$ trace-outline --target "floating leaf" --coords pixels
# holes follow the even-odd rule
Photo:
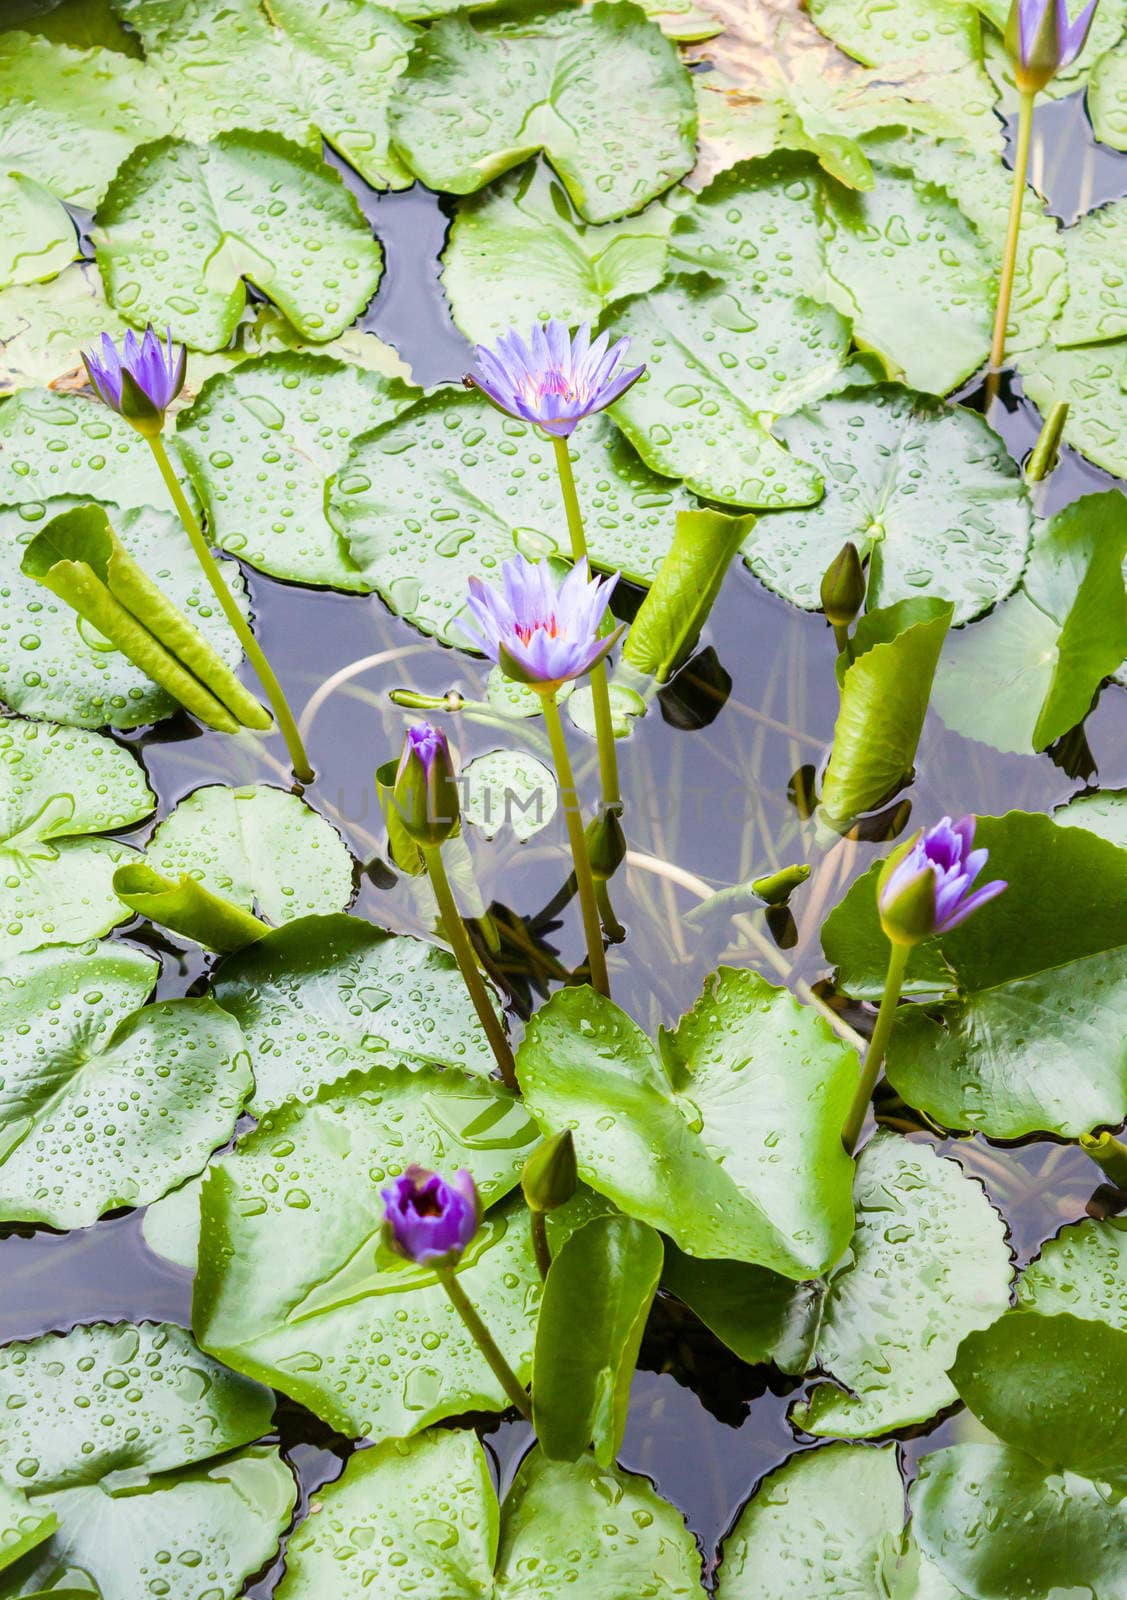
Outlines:
[[[752,972],[723,968],[709,980],[701,1000],[656,1047],[621,1010],[588,990],[562,990],[533,1015],[517,1055],[518,1073],[528,1106],[547,1134],[572,1127],[582,1179],[628,1213],[666,1232],[689,1254],[752,1261],[793,1278],[813,1277],[838,1258],[851,1232],[850,1163],[839,1136],[857,1076],[857,1060],[817,1016]]]
[[[397,1592],[439,1596],[505,1596],[509,1600],[545,1600],[572,1585],[588,1600],[617,1600],[628,1593],[661,1595],[666,1600],[700,1595],[700,1555],[678,1512],[654,1492],[648,1480],[592,1461],[550,1462],[538,1449],[525,1457],[499,1510],[483,1446],[470,1431],[435,1431],[403,1443],[393,1442],[352,1456],[341,1479],[318,1494],[319,1515],[308,1519],[289,1542],[278,1600],[322,1600],[328,1585],[336,1600],[360,1600]]]
[[[394,143],[412,171],[431,188],[467,195],[543,149],[583,218],[602,223],[638,211],[688,172],[694,160],[696,114],[691,83],[673,45],[637,6],[599,0],[587,10],[550,9],[479,24],[467,17],[442,18],[414,48],[392,111]]]
[[[67,605],[21,571],[22,551],[45,523],[82,502],[63,499],[0,511],[0,696],[9,707],[30,716],[49,716],[80,727],[129,729],[178,714],[179,703]],[[107,505],[106,511],[124,548],[159,586],[164,596],[190,618],[228,667],[235,668],[242,660],[242,647],[221,611],[174,513],[143,508],[126,511]],[[235,563],[222,562],[221,572],[245,616],[249,611],[245,585]]]
[[[1119,150],[1127,150],[1127,42],[1121,41],[1112,48],[1105,51],[1091,62],[1086,105],[1096,140]]]
[[[33,1508],[21,1488],[9,1486],[0,1481],[0,1570],[5,1569],[52,1535],[59,1525],[55,1512]]]
[[[1025,394],[1046,416],[1057,401],[1068,401],[1069,409],[1063,428],[1063,439],[1095,464],[1120,477],[1127,471],[1127,339],[1094,346],[1060,349],[1049,346],[1021,355],[1018,363]]]
[[[841,657],[841,703],[821,796],[821,812],[828,823],[844,834],[860,815],[890,799],[911,776],[936,671],[953,610],[949,602],[921,597],[865,613],[854,632],[848,665]]]
[[[716,1594],[717,1600],[837,1600],[846,1595],[855,1600],[963,1600],[922,1560],[913,1540],[904,1534],[903,1488],[894,1445],[876,1449],[838,1444],[793,1456],[764,1478],[725,1541]]]
[[[350,1436],[404,1436],[445,1417],[473,1409],[503,1410],[508,1400],[433,1272],[403,1260],[380,1241],[385,1208],[379,1188],[414,1161],[449,1174],[463,1166],[473,1173],[486,1208],[515,1185],[538,1130],[518,1100],[495,1081],[447,1068],[374,1067],[327,1086],[308,1104],[292,1101],[267,1115],[213,1170],[201,1193],[201,1242],[192,1321],[204,1346],[236,1369],[270,1382]],[[516,1202],[491,1209],[458,1267],[460,1281],[516,1371],[528,1373],[537,1300],[526,1207]]]
[[[73,261],[78,252],[78,241],[73,222],[64,207],[36,180],[19,174],[0,172],[0,288],[35,283],[53,277]]]
[[[700,1259],[688,1256],[666,1240],[662,1287],[686,1304],[712,1332],[742,1360],[752,1365],[771,1361],[784,1372],[802,1376],[810,1367],[824,1289],[822,1282],[799,1283],[745,1262]]]
[[[615,223],[589,224],[575,210],[560,179],[543,159],[528,163],[459,205],[443,256],[442,279],[457,325],[471,340],[488,341],[512,326],[525,329],[554,316],[570,326],[598,320],[604,310],[626,297],[655,288],[664,274],[668,233],[676,212],[672,202],[680,190]]]
[[[463,785],[462,814],[464,820],[479,828],[490,839],[503,829],[509,829],[523,843],[550,823],[557,809],[559,795],[555,775],[542,761],[527,752],[500,749],[475,757],[461,769],[460,779]]]
[[[896,1134],[881,1131],[867,1144],[859,1157],[854,1192],[857,1226],[850,1249],[829,1277],[813,1358],[835,1383],[818,1384],[792,1418],[806,1433],[862,1439],[928,1420],[958,1397],[947,1371],[965,1335],[990,1323],[1008,1307],[1012,1267],[1005,1226],[978,1183],[966,1177],[957,1162],[940,1157],[926,1144],[911,1144]]]
[[[1119,200],[1087,214],[1061,234],[1067,263],[1068,299],[1049,334],[1058,347],[1083,345],[1116,339],[1127,333],[1127,279],[1116,265],[1127,248],[1127,204]]]
[[[304,337],[323,342],[340,334],[365,307],[381,279],[383,254],[339,175],[310,152],[276,134],[222,133],[204,147],[166,138],[142,147],[123,163],[99,208],[96,238],[98,261],[109,299],[133,324],[169,326],[173,338],[204,350],[219,350],[234,332],[247,298],[244,278],[269,297]]]
[[[146,1244],[151,1252],[193,1274],[196,1270],[199,1244],[200,1220],[200,1192],[209,1172],[207,1170],[146,1207],[140,1228]]]
[[[814,507],[762,515],[746,552],[749,566],[764,583],[797,605],[818,608],[821,575],[849,539],[870,559],[869,605],[882,607],[927,591],[953,601],[955,623],[971,620],[1013,590],[1025,565],[1030,535],[1030,505],[1021,477],[996,434],[979,414],[913,393],[896,385],[883,385],[838,395],[777,424],[777,433],[794,455],[813,464],[826,480],[826,496]]]
[[[337,532],[327,521],[324,509],[328,481],[343,464],[355,433],[397,416],[417,395],[400,382],[317,355],[278,352],[242,363],[236,370],[214,376],[178,423],[177,438],[182,456],[207,515],[209,528],[217,544],[272,576],[359,592],[370,588]]]
[[[123,18],[141,37],[150,68],[162,79],[177,133],[203,143],[219,132],[237,129],[271,130],[319,151],[321,134],[373,187],[404,188],[413,176],[389,148],[388,112],[416,30],[378,7],[355,0],[271,0],[268,10],[253,0],[226,0],[221,8],[203,0],[117,0]]]
[[[804,298],[761,293],[750,287],[676,276],[657,292],[632,302],[615,317],[616,332],[630,336],[635,353],[646,358],[646,374],[613,406],[614,419],[653,471],[683,479],[696,494],[730,505],[762,507],[805,505],[819,498],[823,478],[798,452],[788,454],[771,434],[773,419],[839,386],[850,342],[849,327],[838,313]]]
[[[0,960],[47,944],[76,943],[100,935],[129,916],[112,889],[113,872],[120,863],[138,859],[130,845],[90,835],[126,827],[147,815],[157,804],[133,755],[95,732],[3,718],[0,729]]]
[[[1044,1244],[1039,1256],[1024,1270],[1018,1285],[1018,1305],[1049,1317],[1064,1312],[1103,1323],[1127,1335],[1127,1243],[1127,1220],[1117,1217],[1098,1220],[1089,1218],[1063,1227],[1058,1235]]]
[[[25,389],[0,406],[0,505],[34,506],[36,516],[41,502],[60,497],[91,498],[129,508],[144,506],[167,508],[168,496],[148,447],[127,422],[97,400],[83,396],[58,394],[49,390]]]
[[[1127,792],[1098,791],[1094,793],[1077,795],[1066,805],[1058,809],[1053,815],[1058,826],[1073,826],[1082,828],[1127,850]]]
[[[1127,550],[1127,497],[1117,489],[1083,497],[1056,514],[1037,536],[1020,590],[986,620],[952,637],[937,676],[934,705],[944,722],[957,732],[1005,752],[1022,753],[1043,749],[1085,719],[1104,678],[1115,672],[1127,656],[1127,599],[1121,570]]]
[[[0,1477],[25,1491],[35,1512],[58,1515],[59,1531],[0,1578],[0,1594],[7,1600],[41,1591],[71,1593],[68,1579],[97,1581],[97,1593],[118,1600],[149,1600],[175,1576],[177,1600],[234,1600],[244,1582],[273,1556],[297,1498],[293,1478],[274,1447],[245,1448],[269,1429],[274,1401],[270,1392],[227,1371],[202,1353],[185,1330],[168,1324],[96,1325],[7,1347],[0,1355],[0,1390],[7,1420],[0,1448]]]
[[[253,1081],[239,1026],[209,999],[179,1000],[143,1006],[156,978],[156,963],[127,947],[108,944],[80,950],[51,948],[5,963],[0,991],[0,1031],[11,1065],[6,1077],[0,1149],[0,1217],[67,1228],[89,1225],[110,1209],[147,1204],[202,1168],[213,1150],[228,1140]]]
[[[220,785],[204,786],[182,800],[156,829],[145,853],[148,865],[173,880],[186,873],[202,882],[209,890],[278,925],[298,918],[343,910],[353,895],[353,862],[347,847],[333,826],[297,796],[264,783],[235,788]]]
[[[489,1075],[496,1065],[452,955],[438,947],[410,937],[394,935],[358,919],[341,916],[305,918],[269,934],[254,947],[222,963],[213,990],[214,996],[242,1025],[254,1067],[256,1086],[253,1108],[257,1114],[295,1095],[308,1099],[324,1084],[386,1052],[426,1061],[450,1062],[476,1074]]]
[[[533,1368],[533,1423],[542,1450],[554,1460],[577,1461],[592,1447],[595,1460],[606,1469],[614,1464],[625,1434],[631,1385],[646,1321],[662,1272],[663,1248],[660,1236],[649,1226],[625,1216],[598,1217],[576,1230],[557,1253],[547,1276],[537,1326]]]
[[[991,852],[985,876],[1008,881],[1008,889],[956,929],[914,950],[908,969],[915,990],[949,990],[940,1014],[914,1005],[900,1008],[888,1055],[887,1077],[906,1100],[949,1128],[975,1128],[994,1138],[1009,1139],[1044,1130],[1072,1139],[1098,1126],[1119,1126],[1127,1112],[1127,1067],[1120,1044],[1120,1023],[1127,1018],[1127,853],[1081,828],[1060,827],[1047,816],[1012,812],[1002,818],[979,818],[975,843]],[[889,949],[875,913],[878,865],[856,882],[823,927],[827,958],[839,964],[839,982],[854,995],[880,992]]]
[[[853,57],[869,66],[881,65],[913,54],[938,70],[950,70],[967,61],[980,61],[982,53],[981,25],[975,5],[948,0],[899,0],[894,9],[879,3],[848,4],[848,0],[811,0],[810,13],[820,29]]]
[[[354,440],[348,460],[328,489],[327,510],[331,522],[341,533],[353,559],[393,611],[444,642],[469,647],[458,620],[465,607],[468,577],[496,578],[501,563],[520,548],[529,556],[569,551],[553,447],[529,425],[500,415],[477,395],[442,390],[416,404],[406,415]],[[651,581],[670,544],[674,513],[691,502],[676,485],[649,472],[604,414],[585,423],[572,444],[573,464],[593,562],[643,584]]]

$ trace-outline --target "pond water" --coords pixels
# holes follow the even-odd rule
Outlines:
[[[691,877],[719,887],[800,860],[814,863],[813,879],[795,895],[782,953],[796,974],[816,983],[828,974],[817,935],[822,916],[885,844],[841,841],[824,850],[794,804],[803,773],[823,762],[837,712],[833,636],[821,617],[798,612],[768,592],[737,562],[727,576],[696,661],[620,750],[632,858],[613,886],[615,907],[627,930],[629,959],[612,947],[609,956],[615,999],[648,1029],[677,1018],[718,963],[756,964],[736,925],[719,916],[686,930],[681,919],[697,901]],[[485,674],[390,615],[377,598],[305,590],[247,571],[259,633],[300,719],[318,776],[307,797],[340,827],[364,869],[353,909],[392,930],[422,932],[409,886],[384,864],[372,769],[399,749],[405,718],[386,698],[397,685],[482,698]],[[684,1513],[711,1563],[720,1537],[758,1479],[804,1443],[786,1419],[799,1386],[773,1372],[743,1366],[688,1315],[659,1304],[636,1377],[622,1463],[649,1476]],[[190,1276],[148,1250],[138,1212],[66,1235],[9,1227],[0,1241],[0,1339],[25,1338],[100,1318],[191,1320]],[[959,737],[929,714],[908,799],[914,825],[962,811],[1050,810],[1087,786],[1127,786],[1127,694],[1106,690],[1084,726],[1087,745],[1033,757],[1006,756]],[[361,324],[395,346],[423,385],[461,377],[469,349],[451,321],[436,274],[448,219],[439,200],[423,189],[379,195],[342,167],[387,252],[387,274]],[[978,1139],[949,1144],[1004,1212],[1022,1262],[1064,1222],[1082,1216],[1101,1175],[1080,1150],[1045,1140],[1005,1149]],[[582,939],[576,904],[559,903],[567,871],[562,818],[528,844],[474,844],[484,897],[504,904],[570,967],[581,960]],[[277,760],[250,768],[242,748],[181,718],[124,741],[140,749],[163,816],[187,793],[207,782],[285,781]],[[1094,145],[1078,98],[1045,107],[1040,124],[1048,148],[1067,148],[1039,169],[1062,220],[1127,190],[1127,159]],[[352,1446],[288,1400],[279,1411],[281,1439],[306,1493],[336,1476]],[[1017,461],[1032,447],[1041,419],[1014,390],[992,412]],[[1047,511],[1113,480],[1071,454],[1048,487]],[[164,958],[162,997],[195,992],[209,960],[149,941]],[[504,1483],[530,1438],[525,1424],[502,1423],[484,1434]],[[966,1415],[940,1420],[901,1450],[906,1475],[921,1450],[970,1435]],[[505,730],[465,718],[455,724],[462,760],[505,743]],[[271,1594],[277,1568],[247,1586],[258,1600]],[[591,787],[594,745],[586,745],[578,781]],[[153,823],[125,837],[144,843]],[[136,923],[114,937],[136,941]]]

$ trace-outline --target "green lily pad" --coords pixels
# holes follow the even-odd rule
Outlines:
[[[93,1324],[0,1351],[0,1390],[7,1420],[0,1448],[0,1474],[7,1485],[22,1489],[36,1513],[58,1515],[59,1531],[0,1577],[3,1600],[38,1592],[95,1582],[99,1594],[121,1600],[149,1600],[174,1577],[176,1600],[234,1600],[245,1580],[273,1556],[296,1499],[294,1479],[274,1448],[246,1446],[269,1430],[274,1400],[269,1391],[227,1371],[200,1351],[184,1329],[162,1324]]]
[[[7,1485],[0,1481],[0,1571],[11,1565],[52,1535],[58,1527],[58,1518],[54,1512],[33,1507],[21,1488]]]
[[[1102,53],[1091,66],[1087,96],[1087,109],[1097,141],[1119,150],[1127,150],[1127,43],[1122,41]]]
[[[16,286],[0,292],[0,394],[10,394],[21,388],[41,388],[70,374],[76,382],[83,381],[80,373],[81,353],[103,330],[118,339],[128,326],[106,303],[99,274],[93,263],[77,262],[65,268],[48,283]]]
[[[650,468],[667,476],[682,478],[693,492],[724,504],[759,507],[807,505],[821,496],[822,476],[799,452],[788,453],[771,434],[774,419],[839,386],[850,342],[849,326],[837,312],[805,298],[759,292],[752,287],[677,276],[653,294],[632,302],[615,317],[615,331],[631,338],[633,355],[646,361],[646,373],[613,407],[614,418]]]
[[[193,1274],[196,1270],[199,1246],[200,1220],[200,1192],[208,1174],[207,1169],[145,1208],[141,1228],[145,1243],[151,1252]]]
[[[403,416],[355,439],[347,462],[329,487],[326,510],[365,579],[396,613],[444,642],[469,647],[458,618],[464,610],[469,576],[496,577],[501,563],[520,549],[531,557],[570,550],[552,445],[527,424],[503,416],[477,395],[443,390],[419,402]],[[586,421],[570,448],[593,563],[643,584],[651,581],[671,542],[675,512],[693,504],[682,489],[648,471],[604,414]]]
[[[823,1020],[753,972],[723,968],[710,979],[698,1004],[655,1047],[623,1011],[588,990],[561,990],[533,1016],[518,1052],[517,1069],[528,1107],[546,1133],[573,1128],[581,1178],[625,1211],[661,1230],[691,1255],[751,1261],[795,1279],[816,1276],[840,1256],[852,1229],[851,1164],[839,1137],[859,1071],[854,1054],[833,1037]]]
[[[1013,812],[1003,817],[979,819],[975,842],[991,852],[983,877],[1007,880],[1009,888],[956,929],[916,948],[908,965],[916,989],[949,990],[939,1013],[917,1006],[901,1007],[891,1041],[886,1075],[904,1098],[947,1127],[974,1129],[1003,1140],[1045,1130],[1071,1139],[1100,1126],[1118,1126],[1127,1114],[1127,1069],[1120,1043],[1122,1022],[1127,1016],[1127,853],[1081,828],[1060,827],[1047,816]],[[874,993],[882,985],[889,947],[875,913],[878,864],[855,883],[822,930],[827,958],[839,964],[839,983],[852,994]]]
[[[670,202],[683,191],[675,191],[636,214],[611,223],[589,224],[575,210],[560,179],[542,158],[523,166],[459,205],[443,256],[442,279],[457,326],[473,341],[488,341],[511,326],[526,328],[554,316],[570,326],[599,319],[603,311],[622,299],[655,288],[664,274],[669,230],[677,211]]]
[[[894,1445],[872,1450],[844,1443],[794,1455],[764,1479],[725,1540],[716,1593],[717,1600],[816,1600],[916,1600],[963,1600],[922,1557],[912,1538],[904,1532],[903,1488]]]
[[[811,0],[811,14],[822,31],[853,57],[873,67],[914,54],[940,70],[951,69],[968,60],[980,60],[982,51],[981,26],[977,10],[972,3],[949,3],[945,0],[900,0],[894,9],[872,2],[851,6],[844,0]]]
[[[298,918],[344,910],[354,893],[352,855],[334,827],[297,796],[263,783],[236,788],[216,784],[199,789],[183,799],[156,829],[145,853],[148,864],[171,879],[190,874],[210,891],[278,925]]]
[[[1078,827],[1098,835],[1123,849],[1127,849],[1127,791],[1101,791],[1079,795],[1052,814],[1057,825]]]
[[[462,768],[460,778],[463,786],[462,817],[491,839],[503,830],[510,830],[520,842],[525,842],[550,823],[557,811],[559,792],[554,774],[543,762],[528,752],[500,749],[476,757]]]
[[[761,515],[745,555],[760,580],[792,602],[808,609],[818,608],[821,576],[847,540],[870,558],[868,604],[881,607],[928,591],[953,602],[955,623],[969,621],[1011,592],[1020,578],[1029,548],[1031,514],[1027,490],[999,438],[979,414],[925,397],[894,384],[840,394],[779,423],[776,430],[793,455],[811,463],[826,478],[825,498],[810,508]]]
[[[1049,334],[1058,347],[1084,345],[1117,339],[1127,334],[1127,278],[1118,265],[1127,246],[1127,202],[1115,201],[1087,214],[1062,234],[1067,266],[1069,297]]]
[[[933,705],[949,728],[1005,752],[1022,753],[1041,750],[1085,719],[1104,678],[1116,672],[1127,656],[1127,598],[1121,573],[1127,549],[1127,496],[1116,489],[1078,499],[1053,517],[1037,535],[1021,589],[987,619],[952,637],[937,675]]]
[[[1127,1335],[1127,1219],[1113,1217],[1099,1220],[1089,1218],[1064,1227],[1056,1237],[1046,1242],[1037,1258],[1024,1271],[1018,1284],[1018,1303],[1029,1310],[1050,1316],[1064,1312],[1103,1323]]]
[[[784,1372],[801,1377],[810,1367],[825,1286],[822,1282],[798,1282],[745,1262],[710,1260],[688,1256],[667,1240],[661,1286],[686,1304],[709,1329],[742,1360],[752,1365],[772,1362]]]
[[[415,1161],[448,1173],[465,1166],[473,1173],[486,1208],[512,1188],[539,1133],[518,1099],[494,1081],[446,1067],[373,1067],[327,1086],[308,1104],[293,1100],[270,1114],[214,1167],[201,1193],[201,1242],[192,1321],[204,1347],[233,1367],[286,1392],[349,1436],[404,1436],[452,1414],[474,1409],[503,1410],[509,1402],[434,1274],[394,1254],[380,1239],[385,1210],[379,1187]],[[524,1202],[491,1209],[459,1266],[459,1280],[516,1372],[528,1374],[538,1294],[529,1292],[536,1277]]]
[[[1091,461],[1119,477],[1127,473],[1127,338],[1095,346],[1061,349],[1048,345],[1020,356],[1018,364],[1025,394],[1046,416],[1058,399],[1069,403],[1069,411],[1064,424],[1063,439]]]
[[[0,999],[0,1034],[13,1065],[7,1075],[0,1147],[0,1217],[63,1228],[87,1226],[112,1209],[146,1204],[201,1170],[211,1153],[229,1138],[253,1080],[238,1024],[209,999],[179,1000],[144,1006],[156,979],[156,963],[128,947],[105,944],[74,950],[53,947],[4,963]]]
[[[221,547],[276,577],[361,592],[371,588],[323,511],[328,481],[343,464],[356,431],[397,417],[418,395],[402,383],[323,356],[279,352],[245,362],[233,371],[214,375],[178,423],[176,442],[207,515],[210,532]]]
[[[480,24],[468,17],[443,18],[415,45],[391,113],[394,144],[410,169],[430,188],[468,195],[542,149],[582,216],[589,222],[605,222],[640,210],[689,171],[695,156],[696,112],[690,79],[673,45],[637,6],[596,1],[589,9],[531,11]]]
[[[854,1192],[857,1226],[850,1249],[830,1275],[814,1349],[816,1363],[835,1383],[818,1384],[792,1417],[804,1431],[824,1436],[867,1438],[927,1420],[959,1398],[947,1372],[965,1335],[990,1323],[1007,1309],[1013,1268],[1004,1223],[977,1182],[965,1176],[957,1162],[940,1157],[927,1144],[913,1144],[892,1133],[880,1132],[867,1144],[859,1157]]]
[[[965,1444],[924,1456],[911,1492],[914,1535],[923,1550],[959,1592],[977,1600],[1028,1600],[1028,1596],[1081,1591],[1097,1600],[1116,1600],[1127,1558],[1127,1503],[1107,1487],[1070,1472],[1049,1470],[1021,1450],[988,1444]]]
[[[148,447],[131,426],[96,399],[38,389],[25,389],[0,406],[0,505],[32,505],[63,496],[91,498],[129,508],[145,505],[167,509],[168,496]]]
[[[435,1431],[405,1442],[392,1442],[352,1456],[342,1477],[317,1495],[318,1515],[307,1520],[290,1541],[277,1600],[321,1600],[329,1589],[337,1600],[360,1600],[400,1591],[427,1600],[544,1600],[573,1585],[588,1600],[618,1600],[627,1593],[650,1594],[669,1600],[700,1595],[700,1555],[678,1512],[654,1492],[648,1480],[587,1459],[567,1463],[550,1461],[537,1450],[525,1457],[499,1509],[482,1443],[469,1431]]]
[[[20,32],[0,34],[0,168],[35,180],[58,199],[89,208],[97,207],[120,164],[137,145],[166,133],[169,125],[146,64],[105,48],[78,49]]]
[[[265,10],[254,0],[229,0],[219,10],[205,0],[117,0],[123,19],[140,35],[151,70],[162,79],[177,133],[203,143],[219,132],[240,129],[272,130],[320,152],[321,135],[374,187],[403,188],[413,177],[390,148],[388,113],[416,31],[385,9],[351,0],[276,0]]]
[[[293,1096],[310,1099],[322,1085],[385,1054],[455,1065],[487,1077],[496,1064],[453,958],[446,950],[411,937],[395,935],[349,916],[303,918],[273,932],[221,965],[212,991],[215,999],[241,1023],[250,1052],[257,1085],[252,1108],[257,1114]]]
[[[234,333],[246,301],[245,278],[269,297],[304,337],[324,343],[342,332],[367,305],[382,275],[382,252],[338,174],[309,151],[274,133],[224,132],[202,147],[168,137],[142,147],[123,163],[99,207],[95,239],[98,261],[110,302],[136,326],[151,322],[170,328],[173,338],[203,350],[219,350]]]
[[[0,172],[0,288],[41,282],[61,272],[78,254],[78,241],[73,222],[62,204],[36,180],[19,174]]]
[[[97,733],[50,724],[0,718],[0,872],[4,887],[4,916],[0,928],[0,960],[47,944],[76,943],[101,935],[130,916],[113,891],[112,880],[116,865],[137,859],[137,852],[127,844],[91,836],[131,825],[150,813],[156,802],[133,755]]]
[[[65,498],[0,511],[0,697],[13,709],[33,717],[52,717],[78,727],[130,729],[177,714],[179,704],[61,600],[20,570],[21,553],[43,524],[81,502]],[[174,513],[143,508],[124,511],[112,506],[105,508],[122,544],[159,586],[163,594],[193,621],[229,668],[242,661],[242,647],[222,613]],[[222,562],[221,572],[245,616],[250,612],[245,583],[234,563]]]

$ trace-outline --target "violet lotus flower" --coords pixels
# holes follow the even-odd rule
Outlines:
[[[450,1181],[419,1165],[413,1165],[380,1192],[386,1208],[383,1229],[384,1242],[398,1255],[423,1266],[448,1266],[457,1261],[477,1233],[482,1214],[480,1201],[472,1175],[465,1169],[459,1170]]]
[[[598,633],[618,578],[590,579],[586,559],[579,560],[558,586],[549,561],[531,562],[519,554],[502,565],[503,590],[488,587],[479,577],[470,578],[468,604],[476,626],[467,622],[462,624],[471,641],[512,680],[544,688],[552,688],[581,676],[606,655],[622,631],[621,626],[604,638]]]
[[[528,344],[512,327],[497,340],[495,348],[478,345],[476,370],[465,378],[466,386],[479,388],[502,413],[536,424],[554,437],[567,438],[583,418],[601,410],[617,400],[645,371],[644,365],[624,371],[618,370],[630,342],[624,337],[608,348],[610,335],[605,331],[592,342],[589,322],[582,325],[572,339],[565,324],[555,319],[533,327]]]
[[[120,352],[109,334],[102,334],[100,353],[83,352],[83,359],[91,384],[103,402],[145,432],[145,426],[161,426],[167,408],[180,392],[185,380],[187,352],[183,345],[173,345],[170,329],[163,345],[150,324],[140,340],[132,329],[126,332]]]
[[[972,849],[976,824],[974,816],[965,816],[954,824],[948,816],[889,857],[878,887],[878,906],[883,929],[894,943],[910,944],[957,927],[984,904],[1001,894],[1008,887],[1004,880],[994,880],[971,891],[989,856],[986,848]]]
[[[1031,94],[1045,86],[1056,73],[1076,59],[1086,43],[1098,1],[1090,0],[1074,21],[1069,21],[1068,0],[1012,0],[1005,33],[1006,47],[1014,66],[1019,89]]]

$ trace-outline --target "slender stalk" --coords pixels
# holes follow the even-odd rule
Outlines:
[[[295,776],[303,783],[312,781],[314,774],[283,691],[261,647],[228,588],[175,472],[160,434],[147,436],[156,462],[201,567],[225,615],[235,632],[263,687],[288,750]]]
[[[845,656],[847,663],[851,664],[853,660],[853,653],[851,637],[848,629],[845,625],[833,624],[833,630],[837,649],[840,654]]]
[[[605,807],[621,810],[622,802],[607,672],[605,661],[597,663],[590,674],[598,749],[603,802]],[[588,556],[586,537],[566,438],[553,438],[557,467],[570,535],[573,560],[577,562]]]
[[[1017,254],[1022,208],[1026,183],[1031,139],[1035,93],[1026,91],[1020,97],[1017,139],[1013,171],[1012,195],[990,356],[990,369],[996,373],[1004,364],[1006,336]]]
[[[611,943],[618,944],[626,939],[626,930],[616,916],[609,896],[608,881],[598,876],[595,880],[596,902],[605,936]]]
[[[436,1268],[437,1277],[487,1362],[512,1402],[527,1420],[531,1421],[532,1413],[529,1395],[511,1368],[460,1284],[453,1268]]]
[[[512,1051],[502,1025],[491,1004],[467,932],[452,891],[439,846],[423,846],[422,851],[430,881],[435,894],[447,938],[479,1019],[487,1036],[503,1078],[508,1087],[519,1093]]]
[[[546,1280],[552,1261],[547,1234],[545,1213],[531,1208],[531,1221],[532,1239],[537,1266],[542,1280]]]
[[[551,690],[540,693],[556,771],[562,795],[588,952],[590,978],[593,986],[602,994],[609,997],[610,989],[594,883],[574,779],[555,691]]]
[[[856,1145],[881,1069],[900,997],[910,946],[892,943],[884,991],[876,1022],[865,1058],[860,1082],[843,1130],[842,1140],[847,1152],[852,1153]]]

